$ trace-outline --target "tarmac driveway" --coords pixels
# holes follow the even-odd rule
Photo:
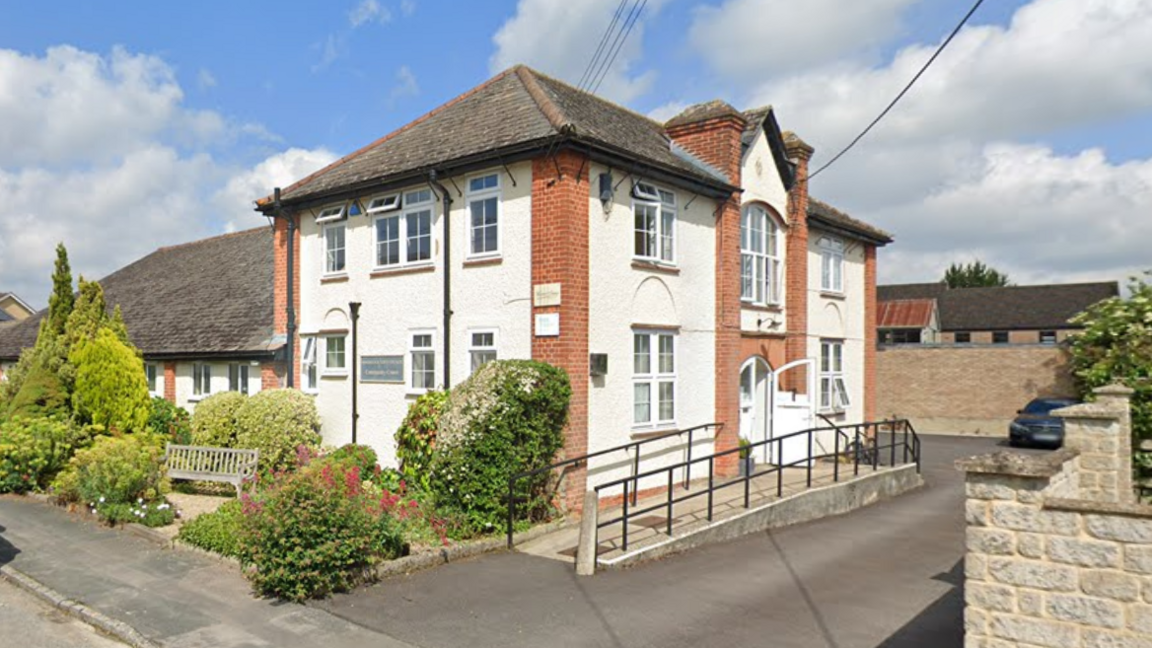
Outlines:
[[[998,449],[994,439],[929,436],[923,438],[925,489],[845,515],[711,546],[620,572],[602,572],[591,578],[577,578],[571,565],[516,553],[497,554],[387,581],[315,604],[335,614],[401,640],[427,648],[457,646],[623,646],[696,647],[707,646],[962,647],[963,475],[953,468],[954,459]]]

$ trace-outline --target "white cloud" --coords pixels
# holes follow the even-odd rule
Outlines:
[[[742,81],[758,82],[771,77],[835,60],[844,55],[878,45],[899,30],[903,11],[920,0],[803,0],[727,0],[719,6],[702,5],[696,9],[689,35],[690,44],[714,68],[725,75]]]
[[[392,14],[390,10],[385,7],[381,6],[378,0],[362,0],[349,12],[348,16],[349,22],[354,29],[369,23],[386,24],[392,20]]]
[[[420,89],[415,75],[407,65],[403,65],[397,70],[396,77],[396,84],[391,90],[389,96],[389,102],[393,103],[405,97],[415,96],[419,94]]]
[[[648,117],[659,122],[665,122],[677,115],[691,105],[687,102],[679,101],[671,101],[653,109],[648,113]]]
[[[75,274],[97,279],[161,246],[208,236],[235,222],[241,229],[262,223],[253,213],[251,201],[267,193],[274,184],[285,185],[336,158],[331,152],[293,149],[272,156],[251,168],[214,158],[207,146],[254,138],[263,145],[276,137],[258,124],[235,125],[215,112],[189,110],[170,67],[158,58],[115,50],[108,57],[63,46],[38,57],[0,51],[0,211],[0,285],[38,306],[45,304],[56,242],[67,245]]]
[[[411,16],[415,11],[417,7],[415,0],[401,0],[400,6],[401,12],[404,16]]]
[[[197,75],[197,84],[201,91],[216,87],[218,84],[217,80],[208,69],[201,68]]]
[[[504,23],[493,39],[497,48],[489,63],[490,71],[497,72],[518,63],[525,64],[574,84],[579,82],[619,4],[617,0],[583,0],[577,3],[566,0],[520,0],[515,15]],[[666,0],[650,0],[644,12],[624,43],[613,65],[607,72],[597,93],[619,103],[626,103],[648,91],[656,81],[655,71],[640,72],[635,69],[642,50],[645,20],[657,12]]]
[[[310,68],[314,74],[327,68],[347,52],[347,45],[345,36],[337,34],[329,34],[324,40],[313,44],[311,48],[319,53],[319,60]]]

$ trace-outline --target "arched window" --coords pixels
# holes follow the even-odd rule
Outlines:
[[[741,292],[742,300],[760,305],[777,304],[781,302],[780,279],[782,270],[781,233],[779,225],[763,206],[749,205],[744,208],[741,224]]]

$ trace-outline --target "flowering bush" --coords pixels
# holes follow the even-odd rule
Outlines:
[[[0,424],[0,492],[23,492],[43,488],[65,465],[72,452],[73,429],[67,424],[53,419],[16,417]]]
[[[236,557],[239,552],[239,537],[243,520],[240,500],[230,500],[219,507],[216,511],[202,514],[183,524],[178,533],[180,540],[197,547],[225,556]]]
[[[91,505],[102,504],[106,505],[154,502],[161,500],[167,488],[162,458],[163,452],[157,439],[146,432],[116,437],[98,437],[90,448],[78,451],[52,485],[64,501],[81,501]]]
[[[486,532],[500,525],[506,515],[509,478],[516,473],[549,465],[563,445],[562,428],[566,424],[571,390],[567,374],[561,369],[536,361],[512,360],[487,362],[451,393],[441,419],[431,471],[431,487],[439,510],[460,515],[467,521],[469,532]],[[534,479],[520,480],[516,494],[519,512],[534,518],[545,516],[550,508],[549,475],[545,473]]]
[[[135,504],[100,502],[90,503],[90,510],[107,523],[112,524],[135,523],[150,527],[159,527],[171,524],[175,518],[175,511],[169,503],[163,500],[151,504],[139,499]]]
[[[238,430],[237,423],[237,414],[249,398],[238,392],[229,391],[214,394],[197,403],[191,421],[191,432],[192,444],[198,446],[231,448],[237,447],[236,442]]]
[[[430,471],[440,419],[448,398],[448,391],[429,391],[419,397],[412,403],[404,420],[395,435],[397,459],[400,465],[400,471],[408,481],[427,491],[430,485]]]
[[[317,469],[280,474],[266,490],[254,498],[244,494],[242,509],[243,518],[237,552],[255,586],[260,592],[295,601],[346,590],[365,579],[376,562],[400,556],[407,546],[391,516],[394,495],[385,492],[378,498],[363,488],[359,467],[353,466],[345,470],[340,465],[323,465]]]
[[[184,408],[175,405],[162,397],[153,397],[152,402],[152,407],[147,426],[150,431],[163,438],[168,442],[179,445],[188,445],[192,443],[190,415]]]
[[[375,451],[369,446],[352,444],[348,444],[336,450],[313,461],[310,465],[318,467],[329,466],[345,471],[353,467],[358,467],[361,479],[371,479],[380,472]]]
[[[293,469],[296,465],[296,456],[299,447],[318,448],[321,442],[320,421],[313,398],[295,389],[273,389],[259,392],[247,399],[236,414],[237,426],[236,447],[259,450],[260,470],[266,474]]]

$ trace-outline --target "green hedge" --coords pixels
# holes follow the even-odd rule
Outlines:
[[[239,410],[246,404],[248,397],[238,392],[229,391],[214,394],[197,403],[192,416],[191,427],[192,444],[199,446],[232,448],[237,447],[237,418]]]
[[[549,465],[563,446],[563,428],[567,420],[571,389],[567,374],[554,366],[536,361],[509,360],[486,363],[451,393],[440,423],[431,474],[431,484],[438,508],[462,515],[474,533],[487,532],[501,525],[506,516],[508,481],[513,474]],[[520,481],[517,496],[521,515],[537,518],[547,515],[551,507],[550,475],[542,474],[538,478]]]
[[[297,449],[301,446],[317,449],[321,444],[320,421],[313,398],[295,389],[275,389],[262,391],[248,398],[236,414],[237,426],[236,447],[258,450],[261,474],[294,469],[297,464]]]
[[[231,500],[221,505],[216,511],[202,514],[182,525],[178,533],[180,539],[189,544],[224,556],[235,557],[239,556],[239,536],[242,530],[243,517],[240,500]]]

